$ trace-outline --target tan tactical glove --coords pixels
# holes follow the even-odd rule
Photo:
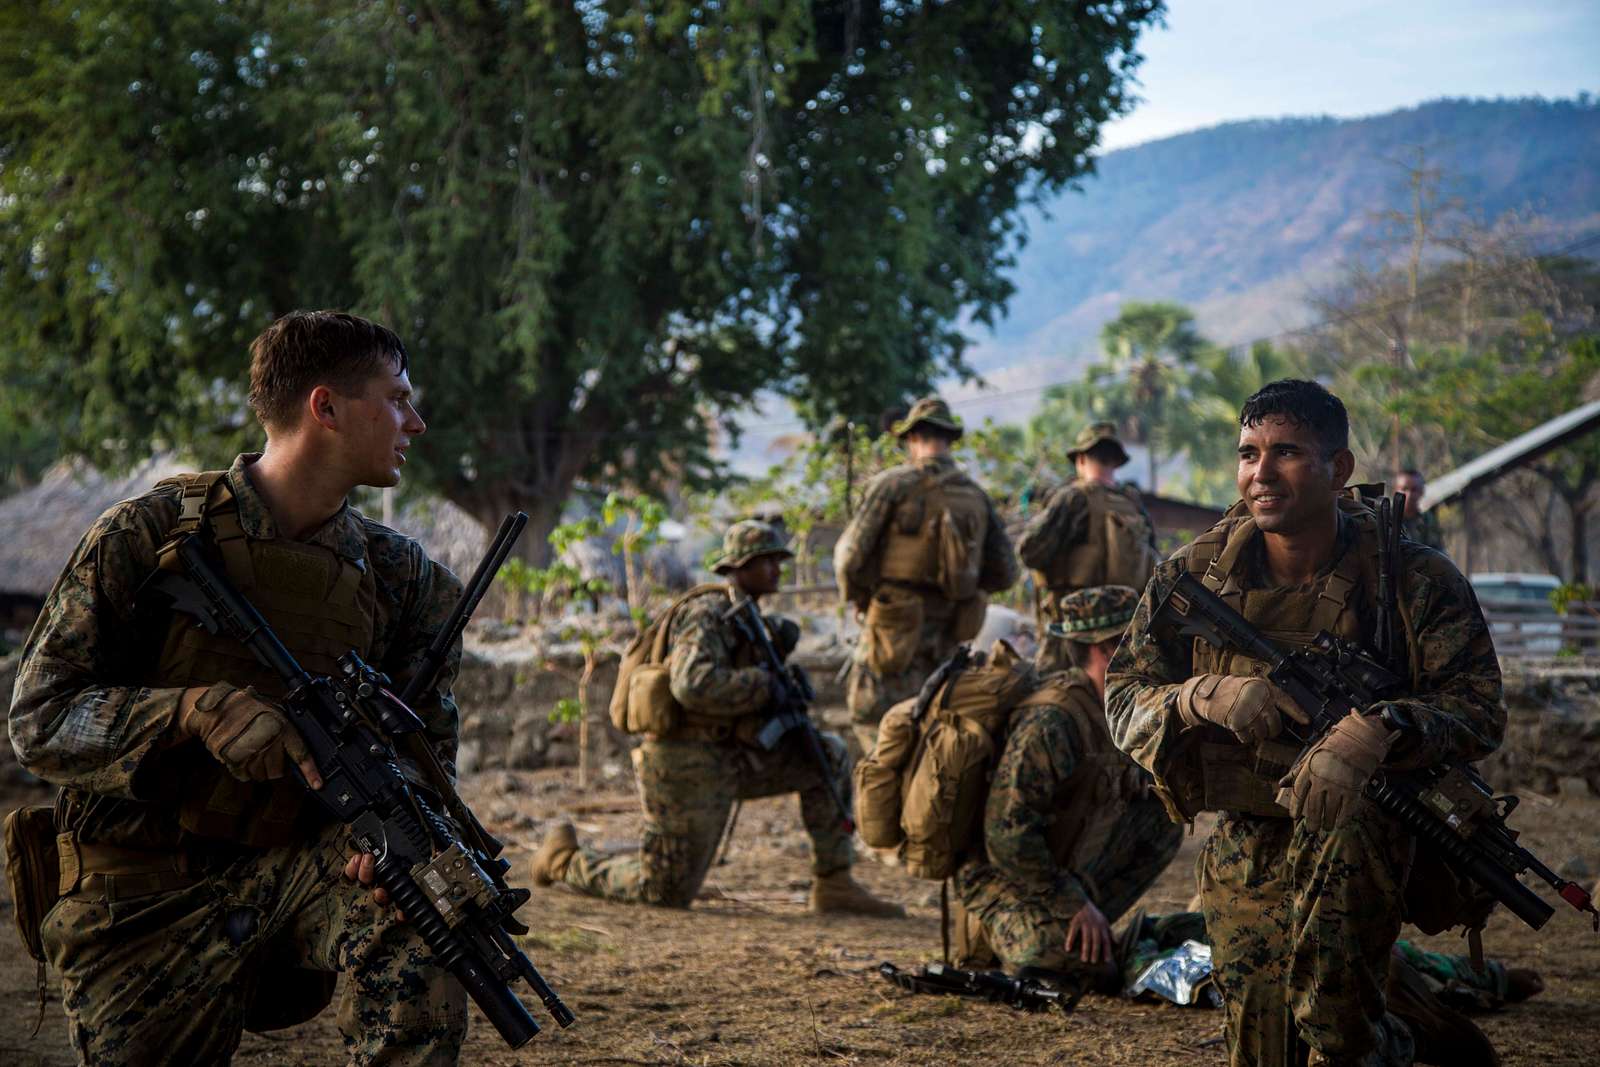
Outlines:
[[[1355,809],[1364,789],[1387,754],[1396,734],[1376,717],[1351,713],[1339,722],[1309,749],[1291,772],[1281,779],[1277,801],[1313,829],[1332,830],[1349,818]]]
[[[1188,679],[1179,691],[1178,708],[1183,721],[1192,727],[1207,721],[1230,730],[1242,742],[1248,744],[1274,737],[1282,731],[1282,717],[1286,716],[1305,725],[1310,718],[1278,687],[1261,678],[1212,674],[1203,674]]]
[[[263,700],[251,689],[242,689],[221,681],[209,687],[187,689],[179,706],[178,727],[184,734],[198,738],[235,778],[245,781],[265,781],[285,776],[291,761],[297,764],[315,789],[320,786],[320,777],[306,744],[281,710]]]

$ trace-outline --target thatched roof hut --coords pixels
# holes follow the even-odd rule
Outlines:
[[[108,475],[81,461],[63,460],[53,465],[36,486],[0,500],[0,597],[42,602],[84,533],[100,514],[118,502],[140,494],[162,479],[190,467],[170,455],[151,458],[123,475]]]

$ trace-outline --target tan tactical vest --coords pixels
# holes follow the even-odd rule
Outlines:
[[[371,657],[376,582],[366,561],[347,559],[322,546],[284,540],[256,540],[245,537],[224,471],[179,476],[161,484],[181,486],[183,492],[180,519],[160,553],[161,566],[178,568],[175,552],[178,539],[206,525],[210,528],[231,581],[260,612],[299,664],[312,675],[336,673],[338,658],[352,649],[365,659]],[[291,777],[268,783],[240,782],[194,741],[180,772],[184,780],[178,821],[185,830],[200,837],[229,840],[252,847],[270,847],[292,842],[301,816],[316,817],[302,786]],[[147,682],[168,688],[207,685],[220,681],[252,686],[269,698],[284,696],[283,683],[228,633],[209,634],[186,616],[175,612],[159,660]]]
[[[960,602],[976,596],[989,510],[986,495],[962,470],[954,469],[925,475],[920,485],[898,502],[888,524],[879,566],[879,578],[939,592],[946,600]]]
[[[1034,705],[1048,704],[1063,709],[1072,723],[1080,748],[1077,767],[1056,797],[1053,807],[1055,815],[1047,835],[1052,855],[1059,867],[1079,872],[1104,851],[1139,782],[1140,773],[1130,759],[1116,748],[1109,734],[1102,703],[1091,683],[1079,670],[1050,675],[1043,687],[1018,704],[1012,718]]]
[[[1240,588],[1241,558],[1257,532],[1254,521],[1236,504],[1223,521],[1196,541],[1187,555],[1188,569],[1281,648],[1307,648],[1322,629],[1358,644],[1367,644],[1359,608],[1372,605],[1376,587],[1377,535],[1375,515],[1368,506],[1353,498],[1340,498],[1341,511],[1355,524],[1356,536],[1332,571],[1322,580],[1303,590]],[[1248,747],[1219,727],[1201,726],[1197,749],[1199,781],[1170,783],[1176,793],[1188,794],[1176,804],[1188,818],[1199,810],[1218,810],[1287,818],[1288,811],[1276,803],[1277,783],[1298,756],[1299,746],[1271,739]],[[1196,638],[1192,653],[1193,674],[1218,673],[1236,676],[1264,676],[1268,665],[1236,652],[1223,652]]]
[[[1037,582],[1057,595],[1088,587],[1116,584],[1142,590],[1149,579],[1158,560],[1150,544],[1152,526],[1140,507],[1136,490],[1129,487],[1112,488],[1096,482],[1073,483],[1084,493],[1088,511],[1085,539],[1057,554],[1043,573],[1035,572]]]

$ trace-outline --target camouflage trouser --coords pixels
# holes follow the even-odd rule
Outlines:
[[[1274,1067],[1297,1063],[1297,1040],[1309,1049],[1310,1064],[1406,1065],[1412,1063],[1413,1041],[1405,1024],[1384,1010],[1389,958],[1401,925],[1403,888],[1411,851],[1410,838],[1381,813],[1364,804],[1347,824],[1331,832],[1313,831],[1297,820],[1223,814],[1200,856],[1198,870],[1205,919],[1212,946],[1215,978],[1225,1003],[1227,1040],[1232,1064]]]
[[[972,864],[957,874],[956,889],[960,904],[955,914],[963,966],[988,966],[995,956],[1012,973],[1030,967],[1071,975],[1089,970],[1076,951],[1069,955],[1065,947],[1068,926],[1077,909],[1076,901],[1061,901],[1030,894],[989,864]],[[1112,924],[1134,904],[1170,864],[1181,844],[1182,828],[1172,823],[1159,799],[1151,797],[1133,802],[1111,834],[1108,848],[1076,874],[1096,906]]]
[[[78,892],[62,899],[44,919],[43,936],[50,962],[59,971],[71,1039],[85,1064],[207,1064],[228,1062],[241,1039],[247,1008],[278,991],[263,982],[265,971],[283,981],[284,969],[265,970],[268,957],[314,971],[344,973],[345,981],[337,1019],[351,1064],[455,1064],[467,1029],[466,994],[456,981],[436,966],[414,929],[371,901],[371,892],[342,877],[349,854],[343,826],[329,826],[314,843],[251,854],[185,888],[125,898],[115,888]]]
[[[851,715],[853,731],[864,753],[870,754],[876,746],[878,723],[892,706],[918,694],[923,683],[943,661],[953,653],[959,643],[950,632],[954,605],[929,597],[923,600],[923,621],[918,646],[907,667],[898,673],[886,674],[870,666],[866,660],[870,643],[864,631],[854,652],[847,681],[846,703]]]
[[[803,822],[811,840],[813,872],[823,876],[849,867],[853,861],[851,838],[840,827],[839,817],[828,790],[797,737],[791,736],[773,753],[760,753],[732,745],[679,741],[647,741],[632,752],[644,815],[643,839],[638,851],[612,855],[582,846],[567,865],[564,882],[585,893],[610,899],[687,908],[703,884],[735,800],[798,792]],[[821,738],[841,797],[850,802],[850,759],[843,740],[825,732]]]

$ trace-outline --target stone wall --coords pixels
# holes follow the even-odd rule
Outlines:
[[[576,763],[576,725],[550,722],[559,700],[575,697],[583,660],[575,647],[559,647],[543,652],[526,642],[475,644],[466,651],[455,691],[464,715],[459,765],[462,773],[496,769],[532,769]],[[1579,779],[1593,795],[1600,796],[1600,665],[1571,664],[1557,668],[1530,669],[1508,666],[1506,681],[1508,725],[1505,743],[1483,765],[1484,775],[1497,790],[1553,795]],[[819,693],[818,706],[822,718],[834,729],[845,725],[843,685],[836,679],[845,652],[835,643],[803,642],[794,659],[806,667]],[[590,685],[596,765],[620,758],[632,742],[604,723],[615,679],[617,658],[613,651],[603,656]],[[0,735],[0,786],[33,780],[17,764],[7,737]],[[8,706],[19,654],[0,658],[0,699]]]

